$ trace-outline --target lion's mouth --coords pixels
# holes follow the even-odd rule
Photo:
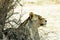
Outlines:
[[[42,26],[46,24],[40,24]]]

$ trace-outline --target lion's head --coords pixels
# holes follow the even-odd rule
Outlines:
[[[42,26],[46,25],[47,20],[41,16],[39,15],[33,14],[33,12],[30,12],[29,16],[31,21],[31,25],[32,24],[35,26]]]

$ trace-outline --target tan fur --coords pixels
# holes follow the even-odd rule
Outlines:
[[[29,17],[30,15],[30,20],[28,24],[30,25],[28,25],[29,27],[30,35],[32,39],[33,40],[40,40],[39,34],[38,31],[38,27],[46,25],[46,21],[45,18],[42,17],[42,16],[34,14],[33,12],[30,12]]]

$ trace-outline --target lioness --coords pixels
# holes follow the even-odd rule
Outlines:
[[[32,13],[34,12],[30,12],[28,19],[26,20],[22,23],[21,24],[18,28],[14,29],[16,28],[9,28],[5,30],[4,31],[5,36],[8,37],[8,40],[40,40],[40,39],[38,32],[38,28],[37,30],[38,27],[46,25],[46,20],[40,16],[35,14]]]
[[[46,25],[47,20],[44,20],[46,19],[41,16],[34,14],[32,13],[34,12],[30,12],[30,21],[28,23],[29,29],[31,36],[32,40],[40,40],[40,38],[38,32],[38,27]]]

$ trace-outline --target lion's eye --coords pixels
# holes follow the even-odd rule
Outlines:
[[[41,18],[40,20],[42,20]]]
[[[42,19],[38,17],[39,20],[43,20]]]

